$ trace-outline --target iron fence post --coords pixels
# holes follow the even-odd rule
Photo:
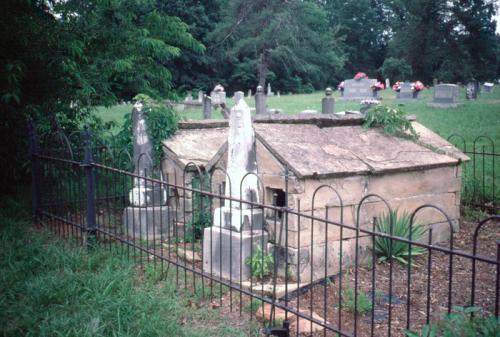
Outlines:
[[[40,202],[39,189],[39,162],[38,153],[39,155],[38,146],[38,139],[37,135],[36,126],[33,121],[30,120],[28,124],[28,129],[30,141],[29,148],[29,152],[31,164],[31,172],[32,180],[31,185],[32,213],[33,221],[35,222],[37,218],[38,210]]]
[[[87,243],[91,245],[95,242],[96,236],[96,215],[95,192],[95,176],[93,159],[92,152],[91,132],[86,127],[84,134],[84,159],[83,166],[85,170],[87,186],[86,193],[87,204],[86,221],[86,229]]]

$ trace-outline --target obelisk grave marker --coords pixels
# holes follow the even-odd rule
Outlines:
[[[130,206],[125,208],[124,213],[124,229],[127,234],[137,239],[152,240],[160,239],[162,234],[167,232],[171,227],[172,219],[169,208],[166,204],[166,190],[158,183],[152,183],[150,180],[144,179],[152,177],[153,170],[152,151],[152,145],[147,131],[143,105],[138,101],[134,106],[132,113],[133,125],[133,150],[134,172],[138,177],[134,177],[133,186],[129,194],[129,198]]]
[[[246,263],[247,258],[255,251],[258,244],[264,251],[267,247],[268,235],[263,229],[264,219],[263,210],[245,202],[260,202],[258,178],[256,176],[257,170],[255,135],[251,119],[250,109],[244,99],[240,98],[237,103],[231,110],[229,125],[228,143],[227,172],[229,179],[226,180],[225,196],[232,198],[242,200],[242,202],[226,199],[222,207],[215,209],[213,226],[204,230],[203,246],[204,250],[203,257],[203,271],[228,279],[237,280],[247,280],[251,275],[250,267]]]

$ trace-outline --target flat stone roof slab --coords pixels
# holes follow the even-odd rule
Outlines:
[[[336,117],[315,115],[310,118],[292,118],[288,117],[284,118],[267,115],[253,121],[257,139],[284,165],[288,165],[293,172],[300,177],[314,176],[318,177],[360,175],[368,173],[379,174],[387,172],[416,170],[458,164],[459,160],[468,160],[469,158],[440,136],[416,122],[412,124],[421,137],[417,141],[386,135],[381,128],[363,129],[357,116],[349,121],[350,125],[329,124],[334,120],[339,121]],[[163,142],[166,152],[182,166],[192,162],[200,166],[205,166],[210,163],[226,143],[228,128],[222,126],[228,121],[203,121],[187,123],[171,138]]]
[[[211,159],[212,159],[219,149],[227,140],[228,132],[228,128],[206,128],[202,129],[198,129],[178,130],[175,135],[163,142],[164,148],[180,164],[184,166],[190,162],[192,162],[199,166],[203,166]]]

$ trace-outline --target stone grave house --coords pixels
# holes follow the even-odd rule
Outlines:
[[[412,125],[420,135],[418,142],[386,135],[381,129],[363,129],[361,116],[338,117],[317,114],[309,116],[298,116],[268,115],[256,117],[253,124],[255,130],[258,172],[263,185],[265,204],[285,207],[285,167],[289,171],[288,188],[288,206],[293,209],[306,214],[311,214],[313,206],[312,199],[315,190],[322,185],[328,185],[336,189],[342,198],[343,222],[353,226],[356,222],[356,208],[361,199],[368,194],[377,194],[385,198],[392,208],[410,212],[424,204],[432,204],[444,209],[457,228],[460,215],[461,161],[469,159],[445,140],[415,121]],[[184,169],[188,163],[194,163],[207,173],[212,172],[217,167],[226,168],[227,148],[227,121],[181,122],[179,131],[171,138],[163,142],[165,158],[162,170],[169,180],[181,184]],[[338,273],[338,248],[340,237],[340,227],[329,225],[327,230],[324,224],[295,216],[288,216],[288,260],[292,277],[296,277],[299,272],[302,282],[310,282],[324,277],[324,263],[325,245],[328,244],[328,275]],[[328,206],[328,220],[340,222],[340,204],[337,196],[326,188],[317,193],[314,203],[314,216],[324,218]],[[443,241],[449,237],[449,226],[436,211],[426,210],[419,214],[417,221],[433,228],[433,242]],[[271,240],[284,259],[285,236],[277,237],[282,225],[282,215],[266,210],[266,217]],[[371,198],[362,209],[359,222],[361,227],[372,226],[372,219],[386,210],[381,202]],[[343,255],[354,257],[354,230],[342,230]],[[183,210],[182,203],[186,199],[186,211],[192,208],[190,196],[177,195],[178,210]],[[362,249],[370,244],[369,236],[360,238],[358,243]],[[185,171],[190,177],[194,176],[194,166],[188,166]],[[292,267],[296,264],[300,255],[300,269]],[[225,178],[219,175],[219,184]],[[311,265],[314,271],[311,276]]]

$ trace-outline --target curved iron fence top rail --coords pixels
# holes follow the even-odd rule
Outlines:
[[[279,211],[290,215],[299,216],[302,218],[311,220],[315,222],[328,224],[328,225],[341,227],[345,229],[353,230],[363,234],[389,239],[412,245],[466,258],[473,258],[486,263],[497,264],[497,260],[484,256],[472,254],[460,249],[446,247],[435,244],[430,244],[411,240],[407,238],[392,235],[372,230],[368,228],[363,228],[358,225],[351,225],[341,222],[332,221],[331,219],[322,218],[306,213],[302,213],[287,207],[281,207],[239,199],[221,194],[194,188],[183,185],[178,185],[158,179],[144,176],[134,173],[92,162],[92,166],[105,170],[122,174],[135,178],[139,178],[152,183],[156,183],[161,185],[194,193],[198,193],[203,196],[219,199],[230,200],[235,203],[242,203],[250,205],[256,208],[263,208],[275,211]],[[42,155],[38,155],[38,157],[48,160],[68,163],[73,165],[82,166],[81,162]],[[373,197],[380,198],[390,207],[388,203],[383,198],[378,195],[366,195],[360,202],[357,207],[358,210],[368,198]],[[416,209],[417,211],[424,206],[441,209],[434,205],[424,205]],[[449,221],[448,216],[442,211],[445,216],[445,222]],[[499,217],[491,217],[495,220]]]

